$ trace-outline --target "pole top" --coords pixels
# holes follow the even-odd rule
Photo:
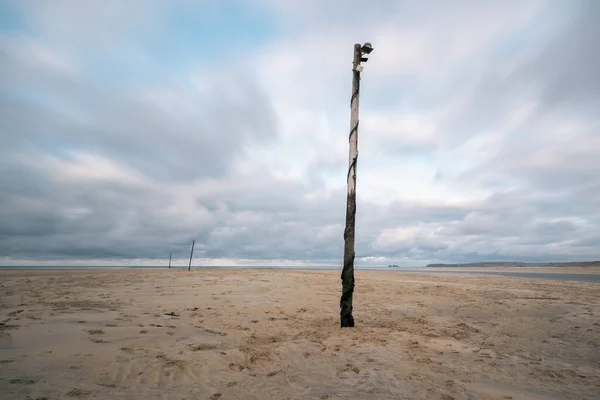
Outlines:
[[[373,50],[372,44],[369,42],[365,42],[365,43],[361,48],[362,53],[366,54],[370,54]]]

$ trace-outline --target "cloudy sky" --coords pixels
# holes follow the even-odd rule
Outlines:
[[[352,51],[353,43],[371,41],[375,49],[362,74],[359,144],[356,264],[418,266],[432,262],[586,260],[600,257],[600,2],[577,0],[466,1],[337,0],[205,0],[19,0],[0,3],[0,264],[164,263],[172,250],[175,263],[186,265],[192,238],[197,240],[195,264],[341,265],[345,211]]]

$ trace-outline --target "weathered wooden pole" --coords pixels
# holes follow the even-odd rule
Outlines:
[[[170,252],[169,260],[169,264],[168,268],[170,269],[171,268],[171,264],[172,252]]]
[[[358,154],[359,97],[360,75],[362,69],[361,62],[366,62],[367,58],[363,57],[363,54],[369,54],[372,50],[371,44],[367,42],[362,47],[359,43],[354,45],[353,64],[352,94],[351,99],[351,119],[349,141],[349,167],[347,175],[347,195],[346,224],[344,232],[344,238],[345,242],[343,267],[341,275],[342,285],[342,293],[340,303],[340,317],[341,327],[354,327],[354,320],[352,314],[353,307],[352,306],[354,286],[355,232],[356,200],[356,174]]]
[[[191,266],[193,254],[195,242],[195,240],[194,238],[192,245],[190,257],[188,269],[189,272],[191,270]]]

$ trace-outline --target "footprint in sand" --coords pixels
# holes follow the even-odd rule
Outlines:
[[[180,369],[182,369],[186,366],[187,362],[183,360],[176,359],[172,359],[168,357],[165,355],[159,354],[161,355],[157,355],[157,359],[159,359],[163,361],[163,366],[166,367],[176,367]]]
[[[231,363],[230,362],[229,367],[232,370],[236,370],[241,371],[246,367],[244,367],[241,365],[235,363]]]
[[[190,349],[193,351],[200,351],[213,350],[218,348],[218,346],[213,344],[206,344],[202,343],[204,344],[193,344],[189,345]]]
[[[65,394],[67,397],[71,397],[75,398],[84,397],[91,395],[92,393],[89,391],[76,388],[73,389]]]
[[[94,343],[107,343],[107,342],[101,339],[96,337],[96,336],[104,334],[104,331],[101,329],[90,329],[85,331],[90,335],[89,339]]]
[[[26,379],[16,378],[18,379],[13,379],[9,380],[9,383],[12,384],[17,384],[26,385],[35,384],[37,381],[30,379]]]
[[[337,371],[338,376],[346,372],[353,372],[357,374],[361,373],[360,372],[359,368],[350,363],[349,363],[344,367],[342,368]]]

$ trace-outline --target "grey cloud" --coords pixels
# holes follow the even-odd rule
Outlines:
[[[505,136],[497,150],[497,155],[474,166],[458,178],[462,181],[475,182],[497,193],[478,209],[474,210],[462,223],[452,225],[448,235],[460,235],[472,238],[460,245],[463,250],[474,248],[473,253],[458,257],[463,260],[474,257],[510,258],[528,260],[539,258],[550,260],[584,259],[598,256],[589,244],[598,243],[594,233],[600,224],[600,217],[597,206],[600,201],[600,187],[597,172],[600,168],[598,146],[599,128],[597,110],[600,96],[598,75],[591,72],[600,68],[597,22],[600,18],[599,8],[595,2],[587,2],[570,21],[561,34],[549,40],[547,46],[537,52],[530,53],[529,58],[510,74],[503,75],[492,70],[485,74],[462,111],[452,115],[453,120],[448,129],[453,134],[448,140],[458,143],[483,131],[503,124],[506,116],[518,106],[524,95],[533,95],[538,102],[535,112]],[[559,130],[562,121],[572,125]],[[442,172],[442,180],[453,181]],[[574,249],[579,242],[586,245]],[[515,188],[507,192],[506,187]]]
[[[167,218],[161,215],[160,210],[172,203],[171,193],[177,187],[160,185],[126,191],[109,187],[99,190],[92,185],[64,184],[44,196],[42,202],[51,216],[50,221],[25,206],[25,214],[5,213],[2,217],[3,222],[13,218],[12,226],[28,226],[32,228],[21,235],[14,231],[0,239],[1,255],[48,258],[142,258],[162,258],[169,250],[180,256],[188,253],[190,240],[195,237],[199,245],[198,256],[213,258],[313,260],[335,261],[342,256],[345,195],[343,191],[334,192],[316,201],[309,201],[298,195],[302,188],[302,183],[286,182],[287,188],[267,209],[258,202],[247,202],[243,208],[244,190],[215,193],[212,202],[221,204],[213,210],[206,209],[207,217],[201,222],[187,225],[183,215]],[[558,200],[548,205],[546,210],[538,208],[538,200],[528,195],[510,192],[491,197],[481,204],[430,207],[419,204],[396,202],[384,208],[360,199],[357,226],[357,257],[384,256],[391,260],[409,258],[415,264],[431,260],[455,261],[521,259],[571,259],[573,246],[559,246],[564,240],[571,239],[579,247],[588,246],[588,250],[574,256],[581,258],[594,254],[589,247],[597,238],[588,228],[579,226],[568,219],[559,220],[562,201]],[[407,242],[396,242],[386,248],[372,248],[373,241],[382,230],[419,224],[443,229],[435,237],[419,236]],[[262,181],[265,194],[277,190],[283,182],[263,176],[254,178]],[[210,197],[197,193],[198,210],[211,201]],[[76,207],[86,209],[88,213],[69,215],[66,211]],[[231,187],[239,187],[235,182],[230,182]]]
[[[6,132],[1,143],[22,148],[32,145],[46,151],[57,149],[85,150],[99,153],[121,160],[150,175],[170,180],[191,179],[200,176],[221,176],[226,173],[236,155],[241,154],[246,144],[276,139],[275,117],[268,101],[258,87],[252,84],[245,71],[231,70],[222,75],[222,79],[213,81],[208,87],[209,92],[203,95],[175,86],[167,86],[166,90],[173,94],[175,106],[178,100],[193,110],[174,115],[159,105],[87,82],[80,77],[44,74],[44,64],[35,69],[22,68],[22,61],[7,49],[3,54],[4,82],[2,86],[2,128]],[[22,99],[23,94],[34,92],[43,99]]]
[[[450,131],[457,134],[458,139],[482,129],[488,129],[495,124],[502,123],[507,113],[519,105],[519,101],[531,96],[539,102],[534,118],[541,118],[549,112],[575,111],[578,115],[595,117],[600,95],[600,79],[596,72],[600,66],[600,48],[598,41],[600,34],[598,23],[600,19],[600,6],[595,1],[584,1],[571,4],[569,9],[563,10],[564,16],[557,32],[549,32],[542,48],[530,48],[518,61],[516,66],[507,66],[506,61],[498,66],[486,64],[486,70],[478,76],[476,84],[472,84],[474,78],[468,77],[456,82],[456,88],[467,86],[466,93],[468,100],[463,103],[463,107],[452,115],[450,121]]]
[[[212,221],[191,225],[184,221],[173,221],[158,211],[173,205],[172,195],[168,191],[205,177],[222,178],[231,174],[232,162],[245,151],[247,145],[276,140],[275,117],[266,98],[245,70],[226,69],[206,87],[207,92],[201,95],[174,85],[165,88],[192,110],[175,115],[163,107],[86,81],[82,75],[64,70],[52,71],[25,48],[18,48],[18,38],[3,38],[2,43],[2,80],[0,86],[0,213],[0,254],[13,257],[114,257],[118,258],[161,257],[166,250],[188,246],[192,236],[202,240],[208,237]],[[60,176],[49,161],[73,162],[78,151],[129,166],[146,181],[147,186],[95,181],[76,182]],[[71,209],[85,210],[81,215],[68,215]],[[203,205],[198,205],[193,214],[202,214]]]
[[[598,22],[600,18],[600,4],[595,1],[583,1],[576,4],[572,23],[566,29],[565,33],[554,40],[533,60],[516,73],[523,75],[522,79],[530,82],[541,89],[541,98],[548,107],[570,106],[594,113],[598,110],[600,98],[600,78],[597,72],[600,65],[600,26]]]
[[[469,262],[474,260],[501,261],[513,260],[532,261],[553,261],[583,260],[598,257],[593,245],[598,243],[598,236],[594,227],[600,225],[600,217],[597,213],[587,214],[581,210],[565,208],[574,198],[553,196],[545,198],[543,193],[533,195],[527,191],[510,191],[493,195],[481,202],[469,204],[461,207],[438,207],[437,214],[428,212],[429,207],[422,207],[416,204],[395,204],[376,212],[366,209],[364,218],[356,224],[360,226],[357,253],[362,257],[377,255],[400,261],[404,259],[412,260],[410,265],[437,261],[452,262]],[[373,237],[388,228],[425,226],[424,234],[416,234],[409,239],[392,242],[385,246],[373,246]],[[381,221],[385,217],[388,223]],[[425,213],[429,218],[422,218]]]
[[[397,132],[397,139],[385,141],[379,145],[389,154],[401,154],[451,149],[469,139],[494,130],[502,129],[508,118],[529,100],[535,101],[536,105],[528,119],[516,127],[515,140],[521,140],[532,127],[525,123],[543,119],[552,113],[597,120],[597,110],[600,105],[600,79],[596,72],[600,66],[599,25],[600,7],[594,0],[570,3],[548,3],[546,13],[556,15],[537,28],[542,34],[524,36],[517,28],[497,38],[496,47],[507,47],[515,50],[508,56],[503,53],[486,52],[478,53],[472,61],[461,60],[469,65],[443,69],[453,71],[442,78],[424,74],[422,79],[408,78],[389,83],[384,81],[378,91],[396,87],[395,98],[399,110],[406,110],[405,102],[423,104],[417,111],[424,112],[436,125],[435,140],[418,148],[408,145],[401,132]],[[465,18],[465,10],[458,11],[467,27],[472,27],[475,34],[478,25],[477,11],[484,16],[489,12],[502,12],[514,18],[519,14],[519,9],[502,10],[501,2],[490,2],[500,9],[472,10],[473,18]],[[518,39],[529,45],[519,47],[513,42]],[[484,9],[491,3],[479,2]],[[368,101],[373,102],[377,94],[372,94]],[[389,102],[394,102],[394,98],[388,98]],[[407,95],[412,100],[405,100]]]
[[[172,193],[177,191],[177,186],[164,185],[158,181],[147,187],[128,188],[111,183],[99,188],[93,184],[63,183],[52,188],[50,176],[37,175],[37,182],[46,182],[45,192],[24,193],[39,198],[43,207],[39,213],[27,203],[22,204],[23,213],[14,213],[16,201],[9,208],[4,201],[2,221],[14,221],[4,226],[29,227],[23,233],[14,230],[0,240],[3,255],[37,257],[81,257],[162,258],[169,250],[181,255],[188,253],[190,238],[196,238],[201,246],[198,254],[205,257],[306,260],[335,260],[342,255],[345,192],[341,190],[316,200],[308,201],[301,195],[305,190],[303,183],[258,176],[252,179],[261,183],[259,191],[242,189],[239,181],[223,181],[224,190],[209,192],[199,191],[195,194],[197,210],[205,209],[208,216],[204,223],[186,224],[182,215],[172,219],[162,216],[159,211],[173,203]],[[579,227],[568,220],[554,221],[572,214],[564,212],[565,197],[546,198],[519,191],[493,195],[483,203],[458,206],[431,206],[397,201],[384,208],[358,198],[357,257],[385,256],[391,259],[434,260],[467,261],[475,259],[565,259],[568,247],[549,252],[543,249],[549,244],[563,242],[567,237],[582,246],[595,241],[589,229]],[[417,237],[408,242],[396,242],[386,249],[373,249],[373,239],[384,230],[417,224],[443,228],[442,233],[433,237]],[[90,212],[69,216],[67,211],[74,208],[86,209]],[[29,180],[36,174],[29,171]]]
[[[197,239],[199,256],[213,258],[329,261],[341,263],[346,193],[342,188],[312,199],[306,194],[323,186],[322,175],[326,172],[344,179],[347,160],[320,158],[308,167],[309,180],[275,178],[272,170],[239,177],[231,166],[242,157],[252,160],[248,144],[263,144],[278,140],[277,120],[263,91],[245,71],[227,70],[200,94],[167,81],[163,89],[171,100],[170,107],[88,83],[83,75],[58,66],[53,70],[34,56],[5,45],[0,56],[0,224],[0,256],[51,259],[75,258],[160,259],[172,251],[179,257],[187,256],[192,238]],[[526,261],[584,259],[597,256],[600,195],[600,184],[594,173],[599,167],[593,154],[583,158],[577,150],[542,168],[529,165],[527,152],[515,151],[515,142],[507,140],[501,154],[462,178],[489,182],[495,193],[486,199],[460,205],[433,205],[396,201],[384,207],[362,199],[359,186],[356,253],[359,258],[382,256],[419,265],[430,261],[522,260]],[[589,111],[598,99],[592,68],[598,62],[595,41],[597,27],[579,22],[509,77],[493,71],[484,76],[465,105],[445,127],[458,144],[479,129],[501,121],[526,84],[539,86],[548,112],[555,108]],[[79,149],[131,167],[140,177],[139,184],[93,180],[84,181],[56,175],[55,163],[71,162]],[[379,234],[401,227],[423,227],[411,237],[382,245],[375,244]],[[502,190],[497,183],[520,183],[515,190]],[[393,153],[417,149],[389,146]],[[450,179],[442,169],[439,180]],[[47,97],[33,97],[34,90]],[[568,46],[586,40],[575,49]],[[426,146],[417,150],[424,152],[432,150]],[[593,125],[589,134],[598,134]]]
[[[207,211],[207,218],[195,224],[186,224],[184,214],[169,218],[161,214],[160,210],[172,204],[171,190],[176,190],[175,186],[158,184],[145,190],[137,189],[124,190],[111,184],[101,188],[91,184],[63,183],[58,187],[41,195],[44,208],[38,212],[29,204],[24,204],[22,213],[16,213],[17,204],[2,202],[4,212],[0,216],[4,223],[0,237],[0,251],[6,256],[53,258],[65,257],[90,258],[99,257],[142,258],[162,258],[167,251],[183,254],[188,251],[190,239],[195,238],[201,246],[200,254],[205,257],[277,259],[301,260],[306,259],[331,258],[334,253],[330,249],[339,247],[339,239],[332,244],[330,235],[318,237],[325,227],[318,225],[330,218],[332,223],[341,220],[330,217],[331,207],[303,202],[291,191],[267,208],[258,202],[248,201],[244,207],[238,202],[245,192],[220,193],[213,200],[226,206],[222,211]],[[196,209],[189,217],[193,218],[209,199],[200,195]],[[70,217],[68,210],[75,207],[87,211]],[[274,190],[280,182],[273,180],[270,189]],[[302,211],[288,212],[289,206]],[[338,214],[342,214],[342,207],[337,207]]]

